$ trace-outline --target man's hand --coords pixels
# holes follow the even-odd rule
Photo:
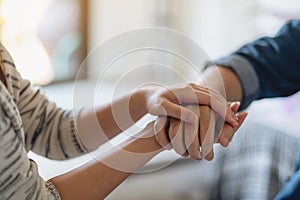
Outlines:
[[[189,156],[194,159],[199,160],[203,158],[207,160],[212,160],[214,156],[213,147],[214,143],[219,142],[223,146],[228,146],[229,143],[237,130],[241,125],[247,116],[247,112],[242,112],[237,115],[239,126],[233,126],[227,123],[215,112],[208,106],[200,105],[189,105],[185,107],[194,112],[199,118],[199,123],[193,124],[184,122],[177,119],[171,118],[161,117],[156,121],[155,126],[156,134],[156,138],[159,144],[163,147],[167,149],[171,149],[173,147],[176,152],[177,153],[183,156]],[[232,112],[236,113],[240,104],[236,102],[234,103],[229,103]]]

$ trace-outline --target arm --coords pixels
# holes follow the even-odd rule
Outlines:
[[[253,100],[257,99],[270,97],[291,95],[300,89],[300,68],[298,67],[300,62],[300,19],[285,24],[274,37],[263,37],[246,44],[236,51],[226,57],[216,60],[214,66],[207,67],[203,74],[204,79],[199,82],[200,85],[206,86],[206,85],[218,91],[229,101],[241,101],[241,110],[245,109]]]
[[[162,150],[161,146],[157,143],[153,134],[153,124],[150,124],[139,134],[145,138],[140,137],[131,139],[113,150],[107,154],[91,161],[83,166],[68,173],[49,180],[55,185],[59,192],[62,199],[72,199],[76,198],[83,199],[101,199],[106,196],[132,173],[142,166]],[[179,106],[183,102],[187,102],[191,103],[198,102],[208,104],[212,95],[202,88],[195,85],[189,85],[187,86],[174,88],[170,90],[152,89],[144,91],[143,90],[137,91],[143,93],[134,93],[133,96],[125,96],[114,102],[97,108],[95,111],[91,110],[84,113],[78,119],[79,134],[84,134],[84,131],[89,131],[89,126],[82,125],[83,122],[88,123],[90,116],[94,115],[94,122],[99,123],[102,133],[108,137],[112,137],[124,128],[127,127],[142,116],[148,111],[157,115],[166,115],[176,117],[179,119],[186,117],[188,121],[191,111],[185,114]],[[220,102],[220,111],[224,111],[224,104]],[[114,116],[114,108],[118,111],[119,116]],[[227,111],[225,118],[232,119]],[[95,138],[92,134],[89,138]]]
[[[206,85],[219,91],[228,101],[238,101],[242,102],[240,110],[245,109],[253,100],[262,98],[289,95],[294,93],[300,89],[300,68],[298,67],[300,62],[300,19],[288,23],[273,37],[264,37],[249,43],[245,45],[235,52],[228,56],[216,61],[215,66],[208,67],[204,72],[204,79],[200,81],[200,85],[204,86]],[[199,138],[205,138],[210,135],[214,135],[214,126],[209,126],[210,123],[215,124],[215,120],[211,121],[209,116],[216,115],[206,106],[200,106],[202,117],[207,119],[201,119],[199,127],[202,129],[199,133]],[[225,123],[218,140],[223,146],[227,146],[233,135],[236,129]],[[167,141],[162,139],[164,136],[159,136],[158,140],[162,146],[166,145]],[[184,145],[184,141],[182,139],[181,142],[173,144],[174,149]],[[185,146],[185,149],[193,149],[198,152],[199,144],[192,147]],[[170,126],[178,126],[178,122],[174,121]],[[212,145],[211,143],[206,151],[212,150]],[[192,155],[193,158],[199,158],[195,155]]]
[[[59,197],[56,190],[51,183],[43,180],[39,175],[37,165],[33,160],[29,159],[24,146],[24,132],[22,128],[22,123],[12,96],[9,93],[4,85],[0,82],[0,148],[0,158],[1,162],[0,167],[0,195],[1,199],[51,199],[49,200],[59,199]]]
[[[26,135],[25,143],[27,151],[31,150],[43,156],[53,159],[68,159],[82,154],[94,149],[130,126],[148,112],[154,115],[166,115],[189,122],[194,122],[197,117],[194,113],[179,105],[183,103],[202,103],[209,106],[211,96],[208,91],[204,91],[202,87],[192,84],[180,87],[166,88],[153,88],[141,89],[123,97],[112,103],[92,108],[83,109],[79,114],[59,108],[52,102],[50,102],[39,89],[34,89],[28,80],[24,80],[17,71],[13,64],[12,66],[6,66],[6,74],[9,83],[8,87],[13,95],[21,115]],[[236,123],[234,115],[226,105],[226,100],[217,102],[216,111],[230,123]],[[6,59],[11,63],[13,63],[12,59],[7,55]]]
[[[199,116],[199,122],[195,124],[187,124],[171,117],[166,121],[165,117],[160,117],[157,121],[155,126],[156,132],[156,139],[161,146],[169,150],[173,148],[178,155],[189,156],[197,160],[204,158],[210,160],[214,158],[213,147],[214,143],[219,142],[224,146],[228,146],[235,133],[242,124],[247,116],[247,113],[243,112],[238,115],[239,121],[238,119],[239,125],[235,126],[230,125],[222,120],[218,120],[218,115],[209,106],[201,105],[189,105],[186,107]],[[241,81],[236,72],[227,67],[219,66],[210,66],[203,73],[202,80],[199,81],[199,85],[211,88],[218,91],[229,101],[237,101],[241,102],[243,98],[243,93],[244,93]],[[236,113],[239,106],[240,105],[235,103],[229,106],[231,106],[233,113]],[[216,130],[217,120],[220,128]],[[161,124],[165,124],[163,129]],[[166,127],[168,127],[168,132],[166,131]],[[220,133],[216,135],[216,131]]]
[[[139,137],[132,138],[119,146],[115,147],[112,151],[97,159],[94,159],[82,166],[68,173],[55,177],[50,180],[57,188],[62,199],[62,200],[73,199],[84,199],[88,200],[93,199],[103,199],[130,175],[145,164],[156,155],[162,151],[162,148],[157,143],[153,135],[153,125],[152,123],[139,133]]]
[[[102,199],[106,196],[116,187],[132,173],[142,166],[162,150],[153,137],[153,128],[152,124],[148,125],[137,137],[129,139],[128,141],[117,147],[105,155],[91,161],[83,166],[68,173],[53,178],[49,181],[45,181],[39,176],[37,166],[34,161],[29,159],[24,147],[24,134],[19,116],[12,99],[8,93],[4,85],[0,82],[0,123],[1,127],[0,132],[0,147],[1,145],[0,157],[1,163],[0,168],[1,178],[0,182],[1,188],[0,193],[1,199],[88,199]]]
[[[212,94],[205,88],[194,84],[190,84],[185,86],[179,87],[164,88],[160,87],[150,88],[146,88],[135,91],[131,94],[122,97],[112,103],[82,110],[77,120],[77,125],[80,138],[83,143],[88,150],[92,150],[115,136],[129,127],[147,113],[157,116],[170,116],[177,119],[180,119],[189,123],[195,123],[197,120],[197,116],[191,111],[181,106],[184,103],[198,103],[207,105],[211,104],[211,100],[212,96],[219,100],[214,103],[214,108],[228,123],[237,124],[235,116],[223,98],[219,93]]]
[[[207,86],[212,88],[218,91],[225,97],[227,101],[231,101],[232,102],[237,101],[241,102],[243,97],[243,91],[241,83],[239,78],[235,72],[229,68],[224,67],[220,66],[211,66],[213,67],[208,67],[203,73],[203,75],[204,79],[199,82],[200,85]]]
[[[245,45],[230,55],[215,61],[216,65],[225,66],[230,69],[236,74],[240,81],[242,86],[243,94],[241,109],[246,108],[253,100],[257,99],[275,97],[291,95],[300,89],[300,68],[298,67],[300,62],[300,19],[285,24],[274,37],[263,37],[256,40]]]
[[[70,110],[64,110],[56,106],[55,103],[49,101],[44,95],[40,89],[36,89],[32,87],[30,82],[21,78],[21,77],[15,70],[14,76],[20,88],[17,96],[17,104],[22,120],[26,137],[25,143],[27,151],[31,150],[38,154],[51,159],[63,160],[78,156],[86,153],[86,149],[80,140],[75,127],[75,124],[77,113]]]
[[[57,108],[55,104],[48,101],[46,97],[42,94],[41,90],[32,88],[31,83],[27,80],[22,79],[22,78],[18,72],[11,57],[5,48],[0,43],[0,50],[1,56],[4,62],[2,63],[4,68],[6,79],[7,77],[7,89],[15,104],[18,111],[18,115],[21,115],[22,124],[25,134],[25,144],[24,148],[27,152],[31,150],[46,157],[56,159],[65,159],[84,154],[86,150],[80,141],[75,129],[75,122],[76,116],[73,112],[64,110]]]

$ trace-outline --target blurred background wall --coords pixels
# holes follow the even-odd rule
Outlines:
[[[55,82],[72,80],[78,74],[78,70],[84,59],[91,51],[110,38],[123,32],[145,27],[162,27],[181,32],[195,41],[206,51],[209,57],[213,59],[228,53],[245,42],[264,34],[272,34],[286,21],[298,17],[300,12],[300,3],[296,0],[281,1],[277,0],[257,0],[249,1],[227,0],[150,0],[68,0],[1,0],[1,41],[11,52],[17,65],[23,76],[30,79],[34,83],[44,85]],[[94,78],[103,68],[97,64],[97,59],[90,59],[85,70],[81,71],[80,78]],[[126,68],[126,59],[109,74],[113,76],[121,76]],[[183,63],[176,64],[172,59],[165,57],[165,62],[171,66],[176,67],[184,72],[186,68]],[[152,59],[145,53],[143,62]],[[147,76],[155,75],[155,71],[150,70]]]

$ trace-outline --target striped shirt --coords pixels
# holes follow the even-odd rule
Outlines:
[[[76,115],[71,111],[67,111],[59,108],[53,103],[48,101],[39,89],[32,88],[30,82],[21,78],[15,67],[12,59],[4,47],[0,44],[1,61],[4,66],[7,83],[7,87],[0,81],[0,200],[13,199],[60,199],[59,195],[55,187],[51,182],[43,180],[39,175],[36,163],[32,160],[28,158],[27,154],[30,150],[38,154],[46,157],[52,159],[62,160],[81,155],[86,151],[78,136],[75,126]]]

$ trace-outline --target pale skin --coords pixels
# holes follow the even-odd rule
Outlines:
[[[207,160],[212,160],[214,156],[213,147],[214,143],[218,142],[223,146],[227,147],[238,127],[228,124],[226,121],[223,126],[218,129],[222,130],[216,130],[218,126],[218,122],[220,118],[218,114],[212,110],[210,106],[194,104],[195,105],[187,105],[186,107],[201,116],[198,124],[192,124],[185,125],[185,123],[173,118],[169,118],[164,126],[169,126],[168,130],[160,128],[166,119],[165,117],[160,117],[156,123],[156,138],[160,145],[166,149],[174,148],[177,153],[184,156],[189,156],[194,159],[199,160],[203,158]],[[215,90],[220,92],[229,101],[235,101],[239,102],[242,101],[243,93],[241,84],[237,76],[231,69],[220,66],[208,67],[204,72],[204,79],[200,81],[199,85],[212,88]],[[239,103],[230,103],[229,105],[235,113],[238,109]],[[237,117],[240,119],[245,119],[248,113],[244,112],[240,112]],[[175,134],[177,139],[173,139]],[[221,125],[223,124],[221,119]],[[201,153],[200,150],[200,145],[201,147]]]
[[[157,116],[168,116],[178,120],[182,120],[190,124],[197,123],[199,118],[195,113],[188,109],[179,105],[184,104],[201,104],[211,106],[211,99],[217,99],[213,107],[214,111],[233,127],[237,129],[244,119],[241,115],[237,120],[235,111],[218,92],[211,94],[207,88],[192,83],[182,87],[177,87],[169,89],[161,88],[147,88],[136,91],[132,94],[123,97],[110,104],[103,105],[93,109],[84,109],[78,117],[78,134],[87,149],[92,150],[96,148],[129,127],[147,113],[150,113]],[[94,159],[84,165],[69,172],[53,178],[50,180],[57,188],[62,199],[103,199],[114,189],[135,171],[144,165],[156,155],[164,150],[156,140],[154,128],[154,124],[150,122],[138,135],[138,137],[131,138],[116,148],[96,159]],[[148,137],[140,137],[145,135]]]

